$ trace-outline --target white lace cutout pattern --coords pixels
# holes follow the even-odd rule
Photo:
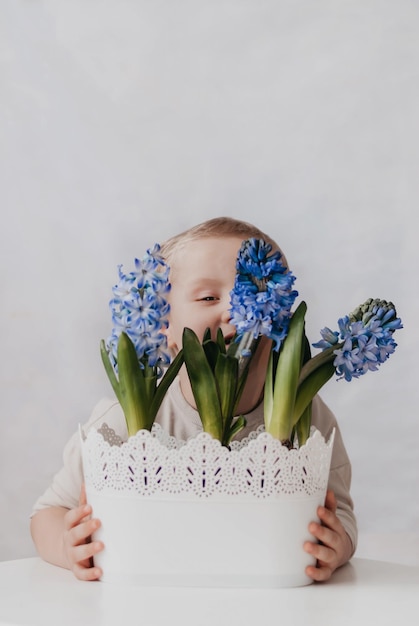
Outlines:
[[[136,493],[143,496],[200,498],[213,496],[224,497],[268,498],[283,495],[315,494],[324,490],[327,485],[334,433],[326,444],[320,432],[314,429],[307,443],[299,449],[289,450],[261,428],[240,442],[234,442],[230,450],[206,433],[201,433],[187,442],[179,441],[165,433],[156,423],[151,432],[141,431],[124,443],[106,424],[98,431],[92,429],[82,441],[84,473],[87,488],[104,493]]]

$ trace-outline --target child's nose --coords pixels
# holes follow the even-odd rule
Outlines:
[[[230,309],[226,309],[221,315],[221,323],[224,324],[230,324],[231,314]]]
[[[227,324],[230,322],[230,316],[231,318],[230,309],[228,309],[224,311],[221,316],[221,322]]]
[[[226,309],[222,314],[220,320],[220,325],[225,339],[228,339],[230,341],[236,332],[236,328],[230,323],[231,315],[230,309]]]

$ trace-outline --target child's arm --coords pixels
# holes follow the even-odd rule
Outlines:
[[[31,534],[39,555],[45,560],[55,565],[71,570],[79,580],[97,580],[102,574],[100,568],[93,566],[92,557],[103,549],[103,543],[98,541],[90,542],[91,535],[100,525],[100,520],[90,518],[93,510],[86,502],[85,492],[83,487],[80,497],[79,506],[73,509],[68,509],[61,507],[51,507],[40,510],[31,518]]]
[[[320,543],[305,542],[304,546],[304,550],[314,556],[317,560],[316,566],[308,566],[306,569],[306,574],[315,581],[324,581],[328,580],[336,569],[347,562],[350,558],[353,552],[353,546],[350,538],[336,514],[337,504],[335,496],[333,491],[328,490],[324,507],[319,507],[317,513],[322,523],[311,522],[309,525],[309,531]]]

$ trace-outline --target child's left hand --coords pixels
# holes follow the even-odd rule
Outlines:
[[[308,566],[305,571],[307,575],[315,581],[325,581],[329,579],[334,571],[349,560],[352,552],[352,546],[351,541],[338,517],[336,515],[337,504],[334,492],[328,489],[324,507],[318,507],[317,513],[321,523],[311,522],[308,527],[309,531],[320,543],[316,543],[308,541],[304,543],[304,550],[316,558],[317,562],[316,566]]]

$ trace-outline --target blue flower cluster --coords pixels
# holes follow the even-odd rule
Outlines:
[[[252,333],[255,339],[261,335],[265,335],[275,342],[274,349],[278,351],[287,334],[292,307],[299,292],[292,289],[295,278],[282,261],[282,255],[278,250],[268,256],[272,249],[271,245],[262,239],[252,238],[243,242],[239,252],[236,267],[236,275],[234,287],[231,293],[231,322],[235,327],[239,336],[247,332]]]
[[[169,305],[164,295],[170,290],[169,275],[169,268],[159,253],[161,247],[156,243],[153,248],[148,250],[142,259],[135,259],[135,270],[126,275],[122,270],[122,266],[118,266],[119,282],[112,289],[114,296],[110,302],[113,326],[112,333],[106,343],[113,366],[117,372],[117,348],[119,338],[122,332],[126,333],[132,341],[135,347],[139,362],[142,368],[146,366],[156,367],[158,375],[162,374],[161,367],[170,363],[170,356],[167,346],[167,339],[162,330],[167,327],[167,317],[169,310]]]
[[[349,381],[353,378],[357,378],[369,371],[375,371],[394,351],[397,345],[393,338],[394,331],[403,327],[401,320],[397,315],[394,305],[384,300],[369,299],[352,313],[338,320],[339,332],[325,328],[320,331],[323,339],[312,346],[326,350],[336,346],[334,353],[336,357],[333,363],[339,377]]]

